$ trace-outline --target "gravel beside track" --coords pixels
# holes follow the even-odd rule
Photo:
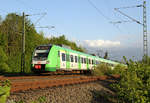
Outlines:
[[[34,90],[30,90],[22,92],[14,93],[12,93],[10,97],[8,99],[7,103],[12,103],[9,101],[18,101],[22,100],[26,103],[30,103],[35,100],[36,100],[41,96],[47,97],[46,98],[46,102],[43,103],[109,103],[111,102],[104,99],[104,98],[97,95],[97,93],[101,93],[114,94],[108,87],[107,89],[108,84],[112,83],[105,80],[106,81],[99,81],[87,83],[71,85],[64,86],[58,87],[47,88]]]

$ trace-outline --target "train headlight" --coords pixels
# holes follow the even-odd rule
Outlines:
[[[46,64],[49,64],[51,62],[48,60],[47,59]]]

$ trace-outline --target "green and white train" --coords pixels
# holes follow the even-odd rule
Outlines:
[[[100,63],[106,63],[111,66],[113,67],[118,64],[120,63],[116,62],[113,61],[109,60],[108,60],[94,56],[88,54],[73,50],[63,46],[53,45],[43,45],[36,47],[36,48],[33,54],[32,59],[32,63],[31,65],[32,71],[37,72],[41,72],[39,73],[46,72],[64,71],[81,71],[88,72],[94,69],[95,66]]]

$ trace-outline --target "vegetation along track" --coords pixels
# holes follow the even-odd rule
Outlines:
[[[99,80],[104,80],[110,78],[112,78],[112,76],[110,77],[111,76],[92,76],[76,75],[55,75],[53,76],[29,76],[13,77],[1,77],[0,80],[8,79],[10,80],[12,85],[11,88],[11,93],[16,92],[28,90],[33,89],[31,90],[40,88],[53,87],[62,86],[76,84],[91,82]],[[117,78],[120,77],[116,75],[114,76],[113,77]]]

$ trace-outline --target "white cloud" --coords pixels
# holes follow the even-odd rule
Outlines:
[[[104,40],[85,40],[84,42],[83,40],[83,45],[90,47],[105,47],[106,48],[117,47],[121,45],[120,41],[116,41]]]

